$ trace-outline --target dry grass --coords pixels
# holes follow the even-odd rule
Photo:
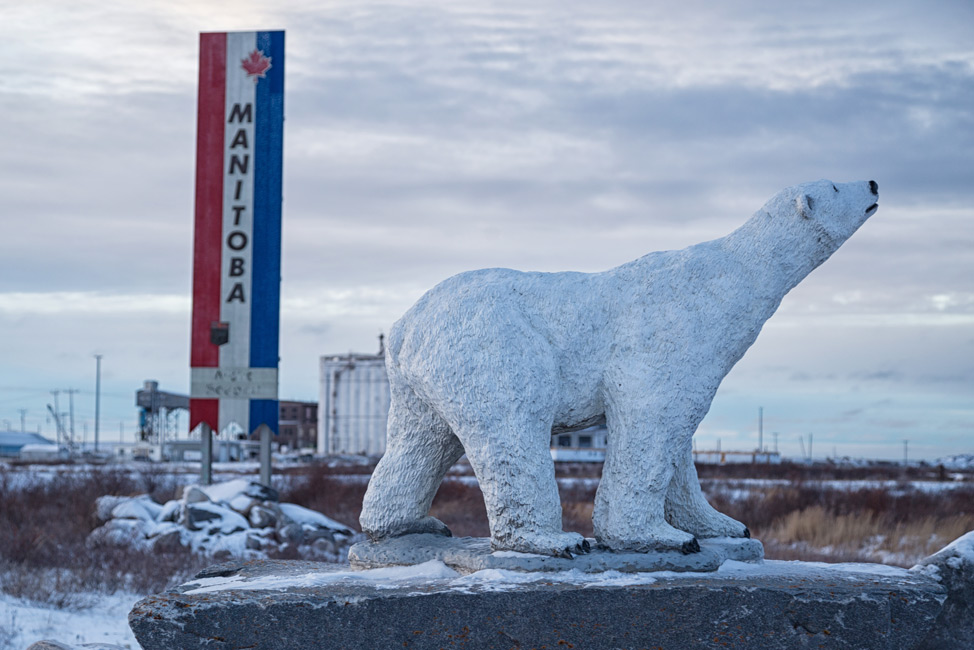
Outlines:
[[[110,548],[85,545],[88,534],[99,524],[94,515],[94,500],[103,495],[131,495],[143,493],[173,494],[176,483],[172,477],[156,470],[136,476],[110,470],[70,473],[16,487],[10,472],[0,471],[0,589],[14,596],[59,607],[81,607],[90,592],[111,593],[120,590],[149,594],[160,591],[173,582],[190,577],[208,562],[184,549],[150,553],[129,549]]]
[[[877,561],[910,566],[965,533],[974,529],[974,515],[966,514],[943,517],[922,516],[909,521],[895,522],[889,513],[868,511],[854,514],[834,514],[819,505],[793,512],[779,520],[761,535],[777,552],[789,548],[822,553],[822,548],[842,558],[852,558],[862,561]]]
[[[279,497],[282,502],[293,503],[321,512],[334,519],[357,530],[362,501],[367,484],[365,481],[346,481],[336,476],[330,468],[322,466],[321,471],[307,470],[288,476],[283,488],[279,492]]]

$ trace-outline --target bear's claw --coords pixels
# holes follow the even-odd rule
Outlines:
[[[694,538],[689,541],[684,543],[681,547],[681,552],[684,554],[699,553],[701,550],[698,539]]]
[[[751,538],[751,535],[749,530],[746,526],[744,529],[743,537],[749,539]]]

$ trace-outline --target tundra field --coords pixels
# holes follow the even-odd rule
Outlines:
[[[82,612],[119,596],[125,603],[187,580],[203,567],[227,558],[226,552],[209,557],[178,546],[151,550],[86,543],[89,533],[101,524],[95,515],[95,501],[99,496],[148,494],[159,504],[179,497],[185,485],[196,482],[198,469],[190,465],[137,464],[98,467],[75,465],[0,465],[0,649],[19,646],[28,636],[16,617],[18,607],[38,607],[49,612]],[[908,567],[974,527],[974,471],[952,472],[941,467],[881,465],[849,468],[826,464],[696,466],[705,494],[717,509],[745,523],[765,547],[767,559],[837,562],[873,562]],[[359,510],[373,464],[325,463],[277,468],[273,483],[282,501],[311,508],[357,530]],[[456,536],[488,536],[488,525],[482,495],[469,466],[462,463],[452,468],[436,496],[431,513],[446,523]],[[558,464],[557,473],[562,503],[564,529],[592,536],[592,506],[599,479],[599,464]],[[232,464],[216,466],[215,481],[256,476],[255,467]],[[266,555],[284,558],[301,558],[298,547],[286,547]],[[114,613],[122,627],[125,612]]]

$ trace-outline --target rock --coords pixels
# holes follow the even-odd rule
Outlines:
[[[86,540],[86,545],[91,546],[103,545],[114,546],[127,546],[135,548],[146,548],[149,544],[147,537],[151,524],[139,519],[112,519],[102,526],[92,531]]]
[[[346,526],[318,512],[295,504],[282,503],[278,505],[279,510],[288,522],[295,522],[310,527],[326,529],[350,535],[352,531]]]
[[[201,486],[192,485],[188,485],[184,490],[182,499],[183,503],[188,504],[212,501],[210,498]]]
[[[163,505],[157,518],[157,522],[174,522],[178,520],[180,513],[182,502],[178,500],[172,500]]]
[[[250,510],[249,521],[256,528],[260,528],[275,527],[279,516],[270,508],[260,505],[256,505]]]
[[[253,550],[261,550],[264,544],[263,540],[259,536],[251,534],[246,535],[246,548]]]
[[[99,521],[106,522],[112,518],[112,513],[115,507],[121,503],[130,499],[131,497],[107,495],[106,496],[98,497],[95,502],[95,514]]]
[[[211,534],[229,534],[248,529],[249,525],[246,519],[229,508],[209,502],[196,502],[185,507],[185,519],[187,527],[191,530],[206,530]]]
[[[283,543],[290,543],[295,545],[299,545],[303,543],[305,538],[304,529],[300,524],[294,523],[289,523],[277,529],[276,534],[279,541]]]
[[[974,648],[974,530],[959,538],[940,551],[923,560],[912,571],[927,575],[939,581],[947,589],[947,598],[933,631],[919,648],[923,650],[958,650]]]
[[[879,565],[825,565],[794,562],[757,565],[741,564],[709,575],[664,573],[620,578],[608,573],[584,583],[584,574],[539,574],[537,580],[505,581],[505,574],[493,570],[463,577],[442,565],[355,572],[339,566],[307,561],[250,561],[225,564],[180,587],[138,602],[128,617],[138,642],[147,650],[205,646],[214,650],[249,647],[271,650],[300,647],[342,648],[347,650],[385,648],[433,649],[456,646],[471,650],[495,648],[680,648],[729,647],[753,650],[792,650],[797,648],[906,650],[915,646],[935,625],[946,590],[926,575]]]
[[[322,539],[330,541],[334,540],[334,534],[331,530],[306,526],[303,526],[305,543],[309,544]]]
[[[179,528],[174,528],[169,530],[151,538],[152,548],[157,551],[164,552],[173,552],[179,549],[182,545],[181,534]]]
[[[272,488],[263,485],[255,481],[244,479],[237,479],[229,481],[217,483],[207,486],[195,486],[201,491],[205,493],[209,499],[215,502],[229,502],[239,495],[243,495],[259,501],[278,501],[278,492]]]
[[[239,494],[225,503],[235,511],[244,516],[248,516],[251,509],[253,507],[258,503],[258,501],[244,494]]]
[[[155,522],[159,514],[163,511],[163,507],[153,501],[146,495],[139,496],[126,499],[120,502],[112,509],[111,514],[112,518],[119,519],[139,519],[148,522]]]
[[[318,553],[326,555],[337,555],[339,550],[337,545],[331,538],[319,538],[314,540],[311,544],[312,549]]]
[[[278,491],[270,487],[252,481],[248,485],[244,493],[248,496],[260,501],[264,501],[279,502],[279,495]]]

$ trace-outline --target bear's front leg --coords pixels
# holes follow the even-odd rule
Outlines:
[[[666,495],[675,470],[676,441],[672,437],[673,426],[667,426],[663,416],[648,404],[622,399],[618,396],[607,404],[608,446],[600,484],[596,496],[593,522],[596,539],[600,546],[613,550],[645,552],[669,550],[679,550],[685,553],[699,552],[700,548],[695,536],[672,526],[665,520],[664,509]]]
[[[693,534],[700,538],[730,537],[739,538],[750,538],[750,532],[745,525],[713,508],[704,497],[693,462],[691,445],[687,444],[685,449],[679,455],[677,465],[667,495],[665,505],[666,520],[675,527]]]

